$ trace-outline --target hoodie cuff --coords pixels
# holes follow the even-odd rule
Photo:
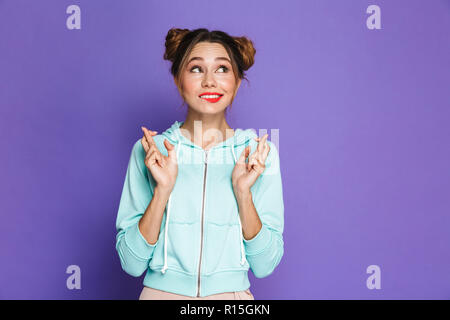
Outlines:
[[[152,245],[148,243],[141,233],[139,229],[138,222],[132,226],[128,228],[124,236],[126,244],[131,251],[138,257],[142,259],[147,260],[151,257],[152,252],[158,243],[159,238],[156,243]]]
[[[264,251],[270,245],[272,241],[272,234],[270,230],[265,226],[267,225],[262,224],[262,227],[256,236],[249,240],[243,239],[247,255],[254,255],[259,254],[259,253]]]

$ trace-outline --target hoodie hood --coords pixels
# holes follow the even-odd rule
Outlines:
[[[244,130],[237,128],[239,129],[234,130],[235,132],[233,136],[217,144],[210,149],[229,147],[233,147],[238,146],[245,144],[249,144],[249,141],[257,137],[256,133],[252,129],[248,129]],[[195,144],[190,140],[181,134],[180,127],[185,121],[175,121],[171,126],[161,134],[168,139],[171,144],[181,144],[189,146],[193,148],[203,149],[201,147]]]

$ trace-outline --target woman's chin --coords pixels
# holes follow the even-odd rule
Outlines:
[[[226,108],[227,107],[222,104],[213,103],[205,102],[207,103],[203,103],[199,106],[197,106],[193,108],[196,112],[204,114],[215,114],[222,113]]]

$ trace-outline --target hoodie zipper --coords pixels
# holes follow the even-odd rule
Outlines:
[[[199,260],[198,277],[198,284],[197,297],[200,297],[200,278],[202,254],[203,238],[203,231],[204,209],[205,203],[206,183],[207,166],[208,162],[208,151],[210,150],[206,150],[205,153],[205,166],[204,170],[203,189],[202,207],[201,226],[201,235],[200,256]]]

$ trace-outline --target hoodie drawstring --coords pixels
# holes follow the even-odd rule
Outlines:
[[[167,208],[167,214],[165,226],[164,248],[164,265],[161,271],[163,275],[164,274],[168,267],[167,260],[167,249],[168,229],[170,214],[171,205],[172,193],[171,194],[168,199]],[[179,161],[180,140],[178,138],[178,142],[176,147],[177,161]]]
[[[242,227],[240,218],[239,211],[238,212],[238,218],[240,234],[241,255],[241,259],[240,263],[241,265],[245,264],[246,260],[243,239]],[[234,149],[234,141],[232,144],[232,151],[234,159],[234,163],[236,164],[237,160],[236,155]]]

